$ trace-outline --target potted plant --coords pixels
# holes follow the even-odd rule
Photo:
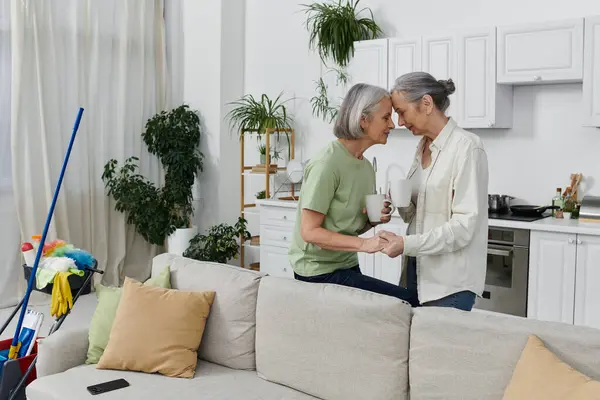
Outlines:
[[[230,259],[237,259],[239,251],[239,245],[244,243],[243,241],[248,240],[251,236],[246,227],[248,222],[245,219],[240,217],[234,226],[222,223],[211,227],[206,235],[198,234],[190,240],[190,245],[182,256],[202,261],[208,261],[226,264]],[[242,242],[238,244],[240,237]]]
[[[256,130],[259,140],[267,129],[274,129],[279,140],[279,130],[290,129],[293,119],[288,113],[285,104],[289,99],[284,101],[280,100],[283,93],[281,93],[272,101],[266,94],[262,94],[260,101],[256,99],[250,94],[245,95],[238,100],[230,103],[233,107],[225,116],[229,119],[231,128],[240,130],[240,135],[242,130]],[[289,133],[285,132],[288,144],[288,152],[289,150]]]
[[[324,64],[327,59],[331,59],[343,70],[354,55],[354,41],[377,39],[383,34],[382,30],[374,20],[372,11],[367,7],[357,10],[360,0],[346,0],[343,5],[341,0],[336,2],[313,3],[309,5],[302,5],[307,15],[306,25],[310,35],[309,42],[310,47],[317,50]],[[365,10],[369,13],[368,17],[360,16]]]
[[[192,187],[198,174],[203,169],[203,154],[198,150],[201,136],[200,118],[197,112],[190,110],[188,105],[182,105],[172,110],[159,113],[147,121],[142,137],[150,153],[158,157],[164,169],[165,177],[164,187],[158,187],[138,173],[137,157],[129,157],[122,167],[118,168],[118,162],[113,159],[105,164],[102,179],[108,190],[108,195],[115,199],[115,209],[126,214],[128,223],[135,225],[136,231],[152,244],[163,246],[168,238],[168,251],[180,255],[188,246],[189,241],[197,232],[197,227],[192,225],[193,207]]]
[[[263,190],[256,193],[256,199],[260,200],[261,199],[265,199],[266,197],[266,192],[267,191]]]
[[[306,26],[309,33],[309,47],[317,51],[323,63],[327,66],[329,61],[333,61],[334,65],[328,72],[333,71],[337,73],[337,85],[346,84],[348,79],[345,69],[354,55],[354,42],[358,41],[375,39],[382,36],[382,30],[374,20],[372,11],[366,7],[358,10],[359,0],[346,0],[343,5],[342,0],[319,3],[315,2],[309,5],[303,4],[304,10],[307,15]],[[328,98],[326,86],[322,76],[316,83],[317,94],[310,99],[314,116],[330,123],[337,117],[337,107],[331,106]]]

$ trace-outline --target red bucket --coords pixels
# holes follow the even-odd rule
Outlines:
[[[25,374],[28,369],[31,365],[38,352],[38,346],[37,339],[42,339],[38,337],[35,342],[32,351],[30,355],[14,360],[9,360],[5,361],[0,377],[0,398],[7,395],[16,388],[19,382]],[[0,341],[0,350],[7,350],[11,348],[12,339],[8,339]],[[35,365],[25,382],[25,387],[37,378]]]

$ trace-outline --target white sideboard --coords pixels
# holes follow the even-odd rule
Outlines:
[[[293,272],[288,259],[288,252],[294,229],[296,217],[297,204],[290,201],[260,200],[256,202],[260,208],[260,271],[273,276],[293,278]],[[391,258],[381,253],[373,254],[359,253],[359,265],[363,274],[377,278],[398,285],[402,268],[402,257]],[[406,224],[398,217],[394,217],[391,222],[378,228],[399,234],[403,234],[406,230]],[[375,235],[375,229],[372,229],[361,236],[366,237]]]

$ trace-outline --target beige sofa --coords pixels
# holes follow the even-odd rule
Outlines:
[[[563,324],[547,323],[519,318],[465,312],[449,309],[421,308],[413,310],[405,303],[394,298],[334,285],[318,285],[271,277],[229,266],[195,261],[163,253],[154,260],[153,273],[171,264],[173,287],[184,290],[215,290],[217,294],[203,337],[196,374],[192,380],[132,372],[99,370],[92,365],[83,365],[87,348],[87,331],[63,329],[41,342],[39,352],[38,373],[40,377],[26,388],[29,400],[134,399],[311,399],[409,399],[421,399],[468,400],[501,399],[530,332],[537,334],[556,355],[580,371],[596,379],[600,379],[600,331]],[[90,396],[86,386],[124,377],[132,386],[98,396]]]

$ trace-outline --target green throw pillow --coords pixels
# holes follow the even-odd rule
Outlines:
[[[119,304],[121,297],[122,288],[118,287],[107,287],[99,284],[95,287],[98,300],[96,309],[90,323],[89,332],[89,345],[87,355],[86,364],[97,364],[105,349],[108,343],[110,334]],[[163,288],[167,289],[171,289],[170,276],[170,268],[168,265],[160,275],[151,278],[144,282],[145,285]]]

